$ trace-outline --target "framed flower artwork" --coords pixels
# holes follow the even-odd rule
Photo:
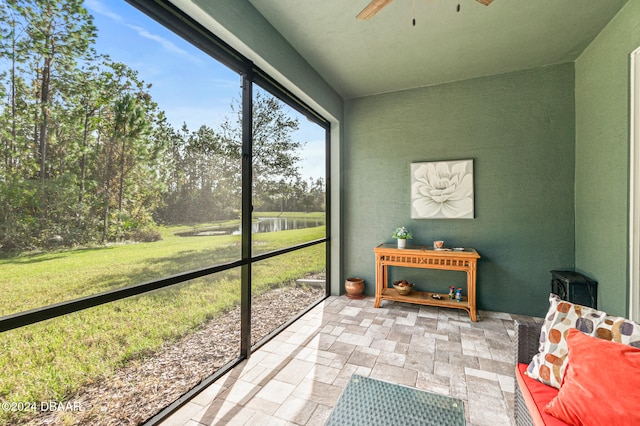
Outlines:
[[[427,162],[419,162],[411,163],[411,219],[474,219],[474,194],[473,171],[473,160],[464,160]]]

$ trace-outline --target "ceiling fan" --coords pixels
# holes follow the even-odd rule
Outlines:
[[[394,0],[372,0],[357,16],[358,19],[366,20],[371,18],[375,15]],[[493,2],[493,0],[475,0],[480,3],[487,6]]]

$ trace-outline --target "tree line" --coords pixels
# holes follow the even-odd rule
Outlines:
[[[157,225],[208,222],[238,217],[241,207],[241,112],[238,101],[231,103],[229,116],[216,128],[205,125],[193,130],[184,125],[176,130],[150,94],[151,85],[143,81],[136,70],[95,50],[97,30],[82,0],[0,0],[0,251],[18,251],[60,245],[84,245],[126,240],[152,240],[158,238]],[[265,211],[324,211],[324,179],[303,180],[297,166],[304,143],[291,138],[300,123],[288,115],[281,101],[269,96],[257,95],[254,100],[253,120],[254,150],[253,178],[254,208]]]

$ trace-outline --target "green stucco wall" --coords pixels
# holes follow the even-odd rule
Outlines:
[[[631,52],[640,46],[640,0],[631,0],[616,16],[576,61],[576,186],[575,190],[576,206],[576,268],[599,281],[599,308],[616,315],[626,316],[628,311],[628,243],[629,139],[629,65]]]
[[[374,295],[374,247],[383,242],[395,242],[390,236],[396,227],[404,225],[414,232],[414,244],[429,245],[435,239],[443,239],[448,246],[475,247],[482,256],[478,268],[478,305],[481,309],[543,316],[548,307],[550,269],[574,268],[574,122],[574,64],[554,66],[345,101],[343,162],[344,266],[345,277],[358,276],[365,278],[367,294]],[[410,162],[450,160],[474,159],[475,220],[410,220]],[[394,277],[407,277],[415,281],[419,288],[444,290],[451,284],[465,283],[463,272],[394,270]]]

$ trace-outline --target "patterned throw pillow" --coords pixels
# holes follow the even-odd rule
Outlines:
[[[543,383],[559,389],[566,369],[568,351],[566,338],[569,329],[575,328],[589,335],[594,336],[597,329],[606,335],[608,330],[613,335],[623,335],[614,331],[621,328],[614,322],[609,326],[605,326],[606,313],[598,310],[564,301],[554,294],[549,294],[550,307],[543,324],[540,338],[539,353],[534,356],[526,372],[528,376]]]
[[[632,346],[633,347],[640,348],[640,324],[628,319],[607,315],[603,322],[598,325],[592,336],[607,340]]]

